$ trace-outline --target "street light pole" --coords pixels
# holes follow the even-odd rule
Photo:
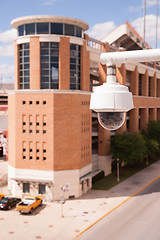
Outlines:
[[[117,182],[121,181],[120,180],[119,175],[119,158],[117,158]]]

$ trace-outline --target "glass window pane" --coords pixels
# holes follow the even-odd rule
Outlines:
[[[45,76],[49,76],[49,70],[41,70],[41,75],[43,76],[47,75]]]
[[[57,83],[51,83],[51,89],[58,89],[59,88],[59,84]]]
[[[24,59],[24,63],[28,63],[27,62],[29,63],[29,57],[24,57],[23,61]]]
[[[49,55],[49,49],[41,49],[41,55]]]
[[[76,65],[74,64],[70,64],[70,69],[73,70],[71,69],[75,70],[76,69]]]
[[[41,81],[41,89],[49,89],[49,83],[42,83]]]
[[[29,193],[30,184],[28,183],[23,183],[23,193]]]
[[[51,34],[56,34],[63,35],[63,24],[61,23],[51,23]]]
[[[43,184],[39,184],[39,189],[38,193],[41,194],[45,194],[46,192],[46,186]]]
[[[35,23],[30,23],[32,24],[28,24],[24,25],[26,26],[26,35],[30,35],[35,34]]]
[[[24,49],[29,49],[29,43],[24,43],[23,46]]]
[[[70,58],[70,63],[76,63],[76,58]]]
[[[29,84],[24,84],[24,89],[29,89]]]
[[[51,57],[51,62],[55,62],[58,63],[58,59],[59,61],[58,57],[54,56],[56,57]]]
[[[24,77],[24,81],[25,83],[29,83],[29,77]]]
[[[41,77],[41,82],[44,83],[49,83],[49,76],[45,76]]]
[[[42,64],[41,65],[41,69],[49,69],[49,63],[44,63]]]
[[[49,34],[49,23],[37,23],[37,33],[40,34]]]
[[[29,64],[24,64],[24,69],[29,69]]]
[[[18,36],[23,36],[24,34],[24,25],[22,25],[18,27]]]
[[[78,37],[82,38],[82,28],[81,28],[77,26],[76,27],[76,37]]]
[[[29,50],[25,50],[24,52],[24,56],[29,56]]]
[[[49,42],[41,42],[40,44],[41,48],[49,48]]]
[[[51,48],[55,48],[58,49],[59,47],[59,43],[55,42],[51,42],[50,44]]]
[[[41,62],[49,62],[49,56],[41,56]]]
[[[54,67],[53,68],[52,66],[51,71],[52,80],[57,79],[58,79],[58,74],[59,76],[58,69]]]
[[[55,56],[59,55],[58,49],[51,49],[51,56]]]
[[[65,24],[65,35],[74,36],[74,25],[69,24]]]

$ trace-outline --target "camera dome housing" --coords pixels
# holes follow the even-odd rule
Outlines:
[[[109,130],[116,130],[121,127],[124,123],[125,121],[125,117],[126,113],[122,112],[99,112],[98,115],[98,120],[101,126],[106,129]]]
[[[113,82],[115,83],[104,83],[103,85],[96,87],[94,91],[91,95],[90,108],[91,109],[98,113],[98,120],[102,127],[109,130],[115,130],[121,127],[125,121],[125,113],[135,107],[133,105],[132,93],[129,92],[128,87],[118,84],[120,83]]]

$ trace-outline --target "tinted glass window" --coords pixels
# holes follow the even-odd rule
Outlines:
[[[29,80],[30,71],[29,54],[29,43],[23,43],[25,44],[20,44],[19,47],[19,77],[20,75],[19,80],[19,88],[22,89],[29,89],[29,85],[30,79]]]
[[[41,43],[41,89],[50,89],[54,88],[54,89],[59,87],[59,43],[49,42],[47,43]]]
[[[30,35],[35,34],[35,23],[30,23],[32,24],[26,24],[26,35]]]
[[[76,26],[76,37],[80,37],[81,39],[82,35],[82,29],[80,27]]]
[[[37,23],[37,33],[40,34],[49,34],[49,23]]]
[[[29,192],[30,184],[28,183],[23,183],[23,193],[28,193]]]
[[[63,24],[61,23],[51,23],[51,34],[58,34],[63,35]]]
[[[18,28],[18,36],[20,36],[24,35],[24,25],[20,26]]]
[[[69,24],[65,24],[65,35],[74,36],[74,26]]]

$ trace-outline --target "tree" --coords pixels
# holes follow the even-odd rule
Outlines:
[[[150,121],[147,126],[147,130],[145,134],[142,134],[146,137],[148,138],[146,139],[152,139],[158,142],[158,143],[160,147],[160,121],[156,122],[157,121]]]
[[[118,134],[111,138],[111,151],[115,159],[119,158],[120,163],[124,162],[126,164],[132,164],[142,162],[145,158],[147,154],[147,150],[145,141],[140,133],[124,133],[121,135],[122,134]]]

